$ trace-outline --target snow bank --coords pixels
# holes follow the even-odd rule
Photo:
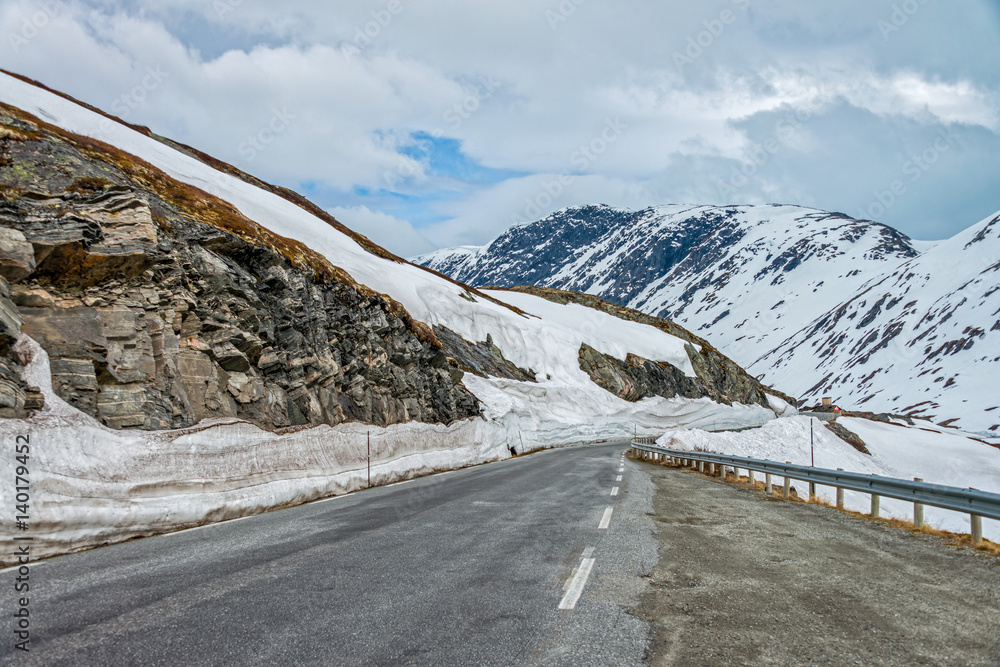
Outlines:
[[[192,428],[162,432],[114,431],[72,407],[52,392],[48,355],[33,339],[23,334],[15,348],[26,365],[25,380],[40,387],[46,399],[47,410],[26,420],[0,420],[0,436],[11,442],[18,436],[30,437],[31,535],[35,538],[33,553],[39,557],[226,520],[361,489],[367,485],[368,437],[371,441],[372,484],[386,484],[421,475],[503,459],[518,451],[627,437],[635,430],[646,435],[676,425],[719,427],[767,422],[774,415],[758,406],[720,406],[708,400],[652,400],[630,405],[606,392],[587,394],[572,386],[556,387],[469,377],[470,388],[492,408],[488,418],[468,420],[448,426],[411,423],[382,428],[356,423],[314,427],[276,434],[239,420],[208,420]],[[13,480],[16,463],[12,456],[0,458],[0,477]],[[7,508],[15,506],[13,486],[2,485],[0,500]]]
[[[385,484],[419,475],[496,460],[509,455],[502,429],[483,420],[468,420],[449,426],[412,423],[381,428],[355,423],[316,427],[280,434],[271,433],[239,420],[210,420],[188,429],[160,432],[114,431],[68,405],[52,392],[47,355],[32,339],[22,335],[17,350],[28,363],[26,379],[42,388],[48,408],[27,420],[0,420],[0,433],[10,443],[17,435],[30,437],[31,522],[30,535],[34,537],[33,554],[44,556],[243,516],[362,488],[367,484],[367,441],[371,435],[372,484]],[[0,475],[13,480],[16,463],[12,456],[0,458]],[[12,485],[1,485],[0,498],[7,508],[15,505]]]
[[[657,445],[690,451],[697,450],[810,466],[810,420],[813,424],[816,467],[879,475],[903,479],[921,478],[927,482],[963,488],[971,487],[1000,494],[1000,450],[946,429],[901,426],[850,418],[841,418],[839,422],[862,437],[872,455],[862,454],[829,432],[818,420],[801,416],[771,421],[758,429],[742,432],[711,433],[700,430],[671,430],[658,439]],[[968,515],[928,506],[925,510],[925,523],[929,526],[955,532],[968,533],[970,529]],[[913,504],[883,497],[881,504],[881,516],[912,520]],[[850,509],[867,513],[870,509],[870,495],[846,491],[844,504]],[[984,536],[1000,543],[1000,521],[983,519]],[[836,502],[835,489],[820,486],[816,493],[824,500]],[[798,482],[799,497],[809,492],[806,483]]]

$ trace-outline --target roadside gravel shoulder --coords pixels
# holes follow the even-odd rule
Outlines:
[[[1000,665],[1000,559],[952,547],[936,537],[915,534],[856,518],[822,506],[785,502],[692,473],[644,464],[657,488],[652,516],[658,527],[659,561],[635,614],[653,625],[655,633],[650,658],[653,665],[769,665],[773,664],[948,665]]]

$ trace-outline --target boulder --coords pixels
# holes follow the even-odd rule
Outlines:
[[[11,282],[16,282],[32,274],[36,267],[33,247],[27,240],[22,232],[16,229],[0,227],[0,276]]]

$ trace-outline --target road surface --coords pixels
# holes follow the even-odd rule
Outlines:
[[[656,547],[649,513],[653,491],[648,475],[620,472],[625,443],[544,452],[508,461],[430,477],[208,527],[114,545],[39,563],[31,571],[31,652],[14,654],[9,632],[4,635],[0,663],[51,665],[392,665],[641,664],[651,628],[623,610],[635,605],[655,561]],[[560,610],[568,586],[587,557],[589,576],[573,608]],[[13,573],[2,575],[2,590],[11,591]],[[609,507],[612,511],[606,528],[600,528]]]
[[[69,665],[698,665],[850,664],[882,665],[1000,665],[1000,559],[957,551],[939,540],[856,519],[827,508],[775,500],[701,476],[622,458],[626,443],[556,450],[376,489],[213,526],[111,546],[37,563],[31,570],[31,654],[12,651],[13,571],[0,574],[6,629],[0,651],[0,664]]]

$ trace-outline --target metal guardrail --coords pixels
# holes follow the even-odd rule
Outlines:
[[[842,506],[842,489],[872,494],[872,515],[878,515],[878,497],[885,497],[914,502],[915,524],[922,525],[922,506],[927,505],[969,514],[971,518],[973,539],[978,544],[981,540],[981,517],[1000,520],[1000,494],[907,480],[770,461],[702,452],[669,449],[652,444],[652,438],[636,438],[632,443],[632,448],[637,451],[674,460],[698,462],[762,472],[769,476],[774,475],[787,479],[809,482],[813,492],[815,484],[838,488],[838,506]]]

